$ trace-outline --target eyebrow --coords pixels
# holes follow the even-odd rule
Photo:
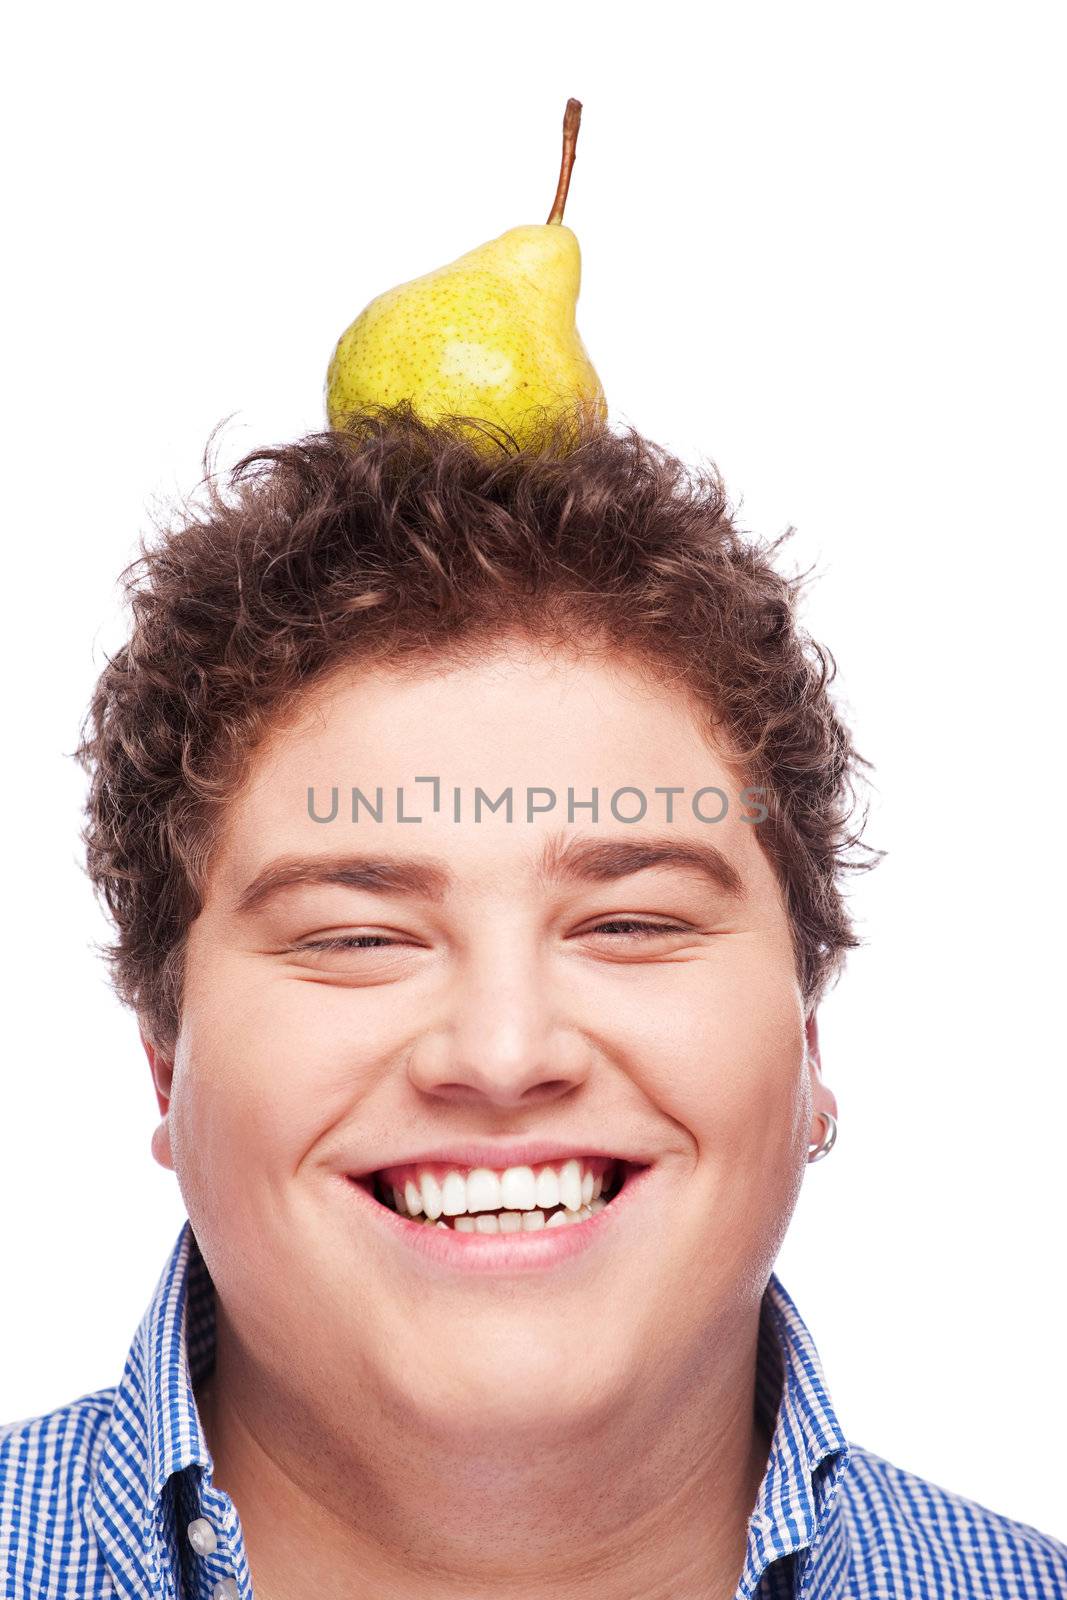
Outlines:
[[[656,835],[633,841],[580,837],[567,840],[559,833],[548,838],[535,867],[541,886],[611,882],[650,868],[677,868],[698,874],[731,897],[742,898],[746,889],[740,873],[718,846]],[[443,862],[426,857],[347,854],[284,856],[268,864],[242,889],[235,906],[238,915],[248,916],[282,891],[294,887],[331,885],[440,902],[455,884],[455,876]]]

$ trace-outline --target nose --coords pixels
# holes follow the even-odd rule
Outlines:
[[[512,950],[510,960],[500,952],[463,977],[453,979],[445,1024],[428,1030],[418,1041],[408,1061],[409,1079],[422,1093],[460,1106],[484,1102],[500,1108],[526,1107],[561,1098],[586,1080],[589,1069],[589,1048],[578,1032],[562,1020],[534,959],[526,951],[520,960]]]

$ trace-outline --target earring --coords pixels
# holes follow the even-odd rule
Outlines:
[[[827,1111],[821,1111],[816,1114],[826,1119],[826,1132],[818,1145],[809,1145],[808,1163],[813,1163],[821,1159],[828,1154],[833,1147],[837,1136],[837,1122],[834,1116]]]

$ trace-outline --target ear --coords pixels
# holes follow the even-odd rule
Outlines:
[[[151,1151],[154,1158],[160,1165],[173,1171],[174,1165],[170,1141],[170,1133],[167,1119],[173,1074],[173,1064],[146,1036],[140,1028],[140,1038],[148,1060],[162,1120],[153,1131],[151,1142]]]
[[[837,1102],[832,1090],[822,1082],[822,1066],[818,1034],[817,1013],[813,1010],[806,1020],[805,1029],[808,1062],[812,1070],[813,1112],[828,1111],[836,1120],[838,1113]],[[824,1130],[820,1119],[816,1142]]]

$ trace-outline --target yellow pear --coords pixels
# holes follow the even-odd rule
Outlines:
[[[530,442],[541,426],[563,412],[603,424],[608,417],[604,391],[576,327],[575,310],[579,292],[581,264],[577,237],[562,221],[574,158],[582,104],[573,98],[567,104],[563,128],[563,156],[555,201],[546,223],[517,226],[438,269],[389,290],[372,300],[339,339],[328,367],[325,405],[331,428],[342,428],[346,415],[371,405],[392,405],[406,398],[427,422],[449,416],[476,418],[503,425],[522,445]]]

